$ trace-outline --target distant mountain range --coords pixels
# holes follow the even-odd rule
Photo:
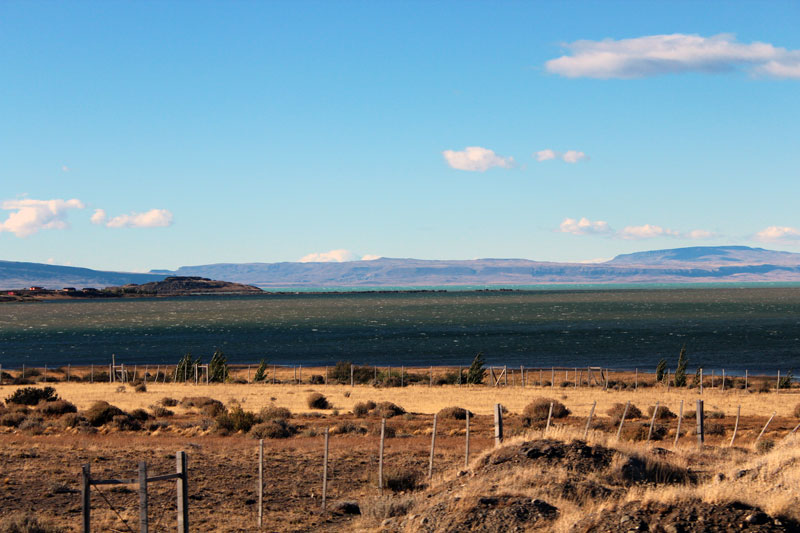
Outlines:
[[[0,287],[10,289],[36,285],[48,288],[75,287],[102,287],[164,280],[168,276],[197,276],[257,286],[263,288],[400,287],[474,285],[528,285],[558,283],[660,283],[800,281],[800,254],[740,246],[720,246],[716,247],[696,247],[649,251],[620,255],[604,263],[567,263],[541,262],[522,259],[432,260],[380,258],[375,260],[334,263],[226,263],[181,267],[176,270],[153,270],[148,274],[97,271],[88,269],[32,263],[0,261]]]

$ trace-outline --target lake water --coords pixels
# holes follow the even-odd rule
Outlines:
[[[187,350],[207,360],[216,349],[221,349],[232,363],[256,363],[263,358],[274,364],[327,365],[343,359],[361,364],[421,366],[468,364],[478,351],[492,364],[516,366],[604,366],[617,369],[653,369],[662,356],[673,369],[682,344],[686,344],[692,369],[697,365],[734,372],[771,372],[800,368],[800,287],[729,287],[613,290],[547,290],[500,292],[465,291],[410,293],[280,294],[239,297],[206,296],[185,298],[66,301],[0,305],[0,364],[7,367],[78,364],[109,364],[112,353],[125,364],[174,364]]]

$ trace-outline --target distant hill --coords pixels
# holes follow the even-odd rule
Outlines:
[[[39,286],[49,289],[59,289],[65,287],[72,287],[81,288],[90,287],[101,288],[114,285],[122,285],[130,283],[144,283],[163,280],[167,275],[145,273],[106,272],[83,268],[35,263],[4,261],[0,261],[0,289],[17,289],[33,286]]]
[[[174,271],[156,269],[147,274],[106,272],[70,267],[0,261],[0,288],[12,289],[35,285],[53,288],[72,286],[80,288],[90,286],[99,288],[161,281],[170,276],[194,276],[267,288],[394,287],[476,285],[528,285],[558,283],[655,283],[800,281],[800,254],[739,246],[721,246],[668,249],[620,255],[605,263],[591,264],[543,262],[520,259],[433,260],[382,258],[377,260],[334,263],[225,263],[182,267]]]
[[[115,294],[124,295],[165,296],[177,296],[203,294],[255,294],[264,292],[256,286],[213,280],[201,277],[186,277],[170,276],[161,281],[150,282],[143,284],[129,284],[119,287],[110,287],[105,290]]]

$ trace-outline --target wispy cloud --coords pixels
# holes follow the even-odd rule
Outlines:
[[[588,157],[584,152],[575,150],[569,150],[563,153],[555,151],[551,149],[545,149],[533,153],[533,157],[540,162],[556,159],[560,159],[565,162],[574,164],[582,160],[588,159]]]
[[[565,218],[559,226],[559,232],[577,235],[601,235],[629,240],[648,239],[662,237],[668,237],[692,240],[698,240],[711,238],[717,235],[709,231],[700,229],[683,232],[652,224],[647,224],[636,226],[627,226],[619,231],[614,230],[606,221],[592,221],[585,217],[579,219]]]
[[[795,241],[800,240],[800,230],[792,227],[784,226],[770,226],[761,231],[756,234],[756,239],[763,242],[782,241]]]
[[[109,219],[104,209],[96,209],[91,218],[92,223],[98,225],[104,225],[110,228],[142,228],[167,227],[171,225],[173,221],[173,214],[169,211],[165,209],[152,209],[143,213],[134,212],[117,216]]]
[[[336,249],[325,252],[311,253],[304,256],[297,261],[302,263],[313,262],[332,262],[367,261],[379,259],[383,256],[371,254],[367,254],[360,257],[355,253],[346,249]]]
[[[476,146],[472,146],[460,151],[448,150],[443,151],[442,154],[448,165],[455,169],[462,170],[483,172],[493,167],[509,168],[513,166],[514,161],[512,157],[503,157],[498,155],[492,150]]]
[[[66,219],[69,209],[84,209],[84,204],[78,199],[64,200],[60,199],[46,200],[22,199],[4,201],[0,206],[3,210],[13,211],[4,221],[0,222],[0,232],[6,231],[12,233],[18,237],[27,237],[45,229],[67,229],[69,225]]]
[[[709,37],[685,34],[653,35],[620,40],[606,39],[601,41],[581,40],[564,45],[572,53],[546,62],[546,69],[553,73],[572,78],[584,77],[605,79],[612,78],[638,78],[673,73],[693,72],[714,73],[730,71],[742,68],[753,74],[781,78],[791,78],[800,79],[800,50],[789,50],[764,42],[741,43],[731,34],[721,34]]]
[[[382,258],[382,256],[373,254],[367,254],[361,257],[362,262],[363,261],[370,261],[380,259]]]
[[[648,224],[637,226],[628,226],[618,233],[618,236],[624,239],[647,239],[666,236],[671,237],[679,237],[681,236],[680,232],[656,225]]]
[[[605,221],[592,221],[584,217],[580,219],[565,218],[559,226],[559,231],[565,233],[570,233],[576,235],[587,235],[591,234],[600,235],[606,235],[612,233],[613,231]]]

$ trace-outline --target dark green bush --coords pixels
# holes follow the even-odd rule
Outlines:
[[[44,388],[32,387],[25,387],[18,389],[10,396],[6,399],[6,403],[11,403],[23,405],[35,406],[41,401],[54,401],[59,399],[54,388],[49,386]]]

